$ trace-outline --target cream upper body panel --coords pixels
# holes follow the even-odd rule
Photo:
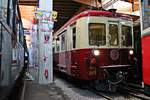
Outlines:
[[[79,28],[78,32],[77,33],[79,34],[78,37],[77,47],[80,48],[91,48],[91,46],[89,46],[89,33],[88,35],[89,31],[89,26],[88,28],[89,23],[107,23],[108,18],[106,17],[96,17],[92,16],[94,17],[84,17],[80,19],[77,21],[77,25]]]
[[[58,51],[62,52],[76,49],[91,48],[128,48],[133,48],[133,42],[134,44],[133,35],[133,22],[128,20],[117,18],[113,18],[101,16],[85,16],[87,17],[82,17],[78,19],[72,23],[70,24],[66,27],[60,32],[54,35],[54,37],[59,37],[59,43],[60,41],[59,48],[60,50]],[[105,45],[100,45],[98,46],[94,45],[90,45],[89,42],[89,25],[90,23],[103,24],[105,25],[106,43]],[[121,45],[122,41],[122,31],[121,27],[124,26],[122,25],[131,27],[132,31],[132,46],[127,46],[129,47],[123,46]],[[113,46],[109,45],[109,27],[110,24],[113,24],[118,26],[118,35],[119,41],[117,46]],[[61,41],[62,43],[61,37],[65,32],[65,49],[61,51],[62,45]],[[75,40],[73,40],[73,28],[75,28]],[[75,47],[74,49],[73,45],[75,41]]]
[[[75,49],[86,48],[118,48],[118,46],[114,47],[116,46],[109,46],[108,43],[109,28],[108,28],[110,23],[117,24],[118,26],[119,34],[119,36],[120,38],[121,36],[120,37],[121,33],[121,26],[124,25],[132,27],[132,33],[133,33],[133,28],[132,25],[133,25],[132,21],[124,20],[117,18],[100,17],[96,17],[92,16],[93,17],[89,16],[91,17],[87,17],[79,18],[81,19],[77,20],[76,24],[77,32],[77,48]],[[98,23],[105,24],[106,28],[105,26],[106,30],[106,45],[102,46],[90,46],[89,43],[89,23]],[[123,48],[133,48],[133,45],[130,47],[125,47]],[[119,48],[120,47],[124,47],[123,46],[120,46],[122,44],[119,44]],[[120,42],[118,42],[121,43],[121,41],[122,41],[119,37],[119,40]],[[134,38],[132,38],[132,43],[133,43],[133,39]],[[132,35],[132,36],[133,37],[133,34]]]

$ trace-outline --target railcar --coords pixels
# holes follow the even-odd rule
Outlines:
[[[134,50],[133,29],[133,22],[131,17],[127,15],[109,11],[86,10],[80,13],[72,18],[54,34],[53,39],[53,57],[54,69],[61,72],[65,73],[70,76],[81,80],[90,81],[95,84],[100,87],[107,84],[110,90],[113,89],[109,87],[111,87],[117,84],[118,84],[127,78],[128,74],[128,70],[130,70],[132,66],[134,54],[133,48]]]
[[[18,2],[15,2],[11,0],[1,0],[0,6],[4,5],[0,9],[0,100],[20,100],[21,93],[23,84],[24,72],[26,71],[25,62],[25,61],[28,57],[25,58],[25,53],[28,53],[26,46],[24,35],[23,25],[21,19]],[[5,14],[2,12],[6,12]]]
[[[147,28],[143,31],[142,36],[142,72],[143,76],[142,74],[143,78],[144,86],[144,90],[146,94],[150,95],[150,76],[149,78],[150,74],[150,60],[149,62],[150,56],[150,44],[149,46],[150,42],[150,28]]]

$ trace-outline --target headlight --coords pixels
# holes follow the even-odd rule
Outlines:
[[[132,55],[133,55],[134,51],[133,50],[129,50],[129,54]]]
[[[96,56],[99,56],[100,55],[100,51],[98,50],[93,50],[93,54]]]

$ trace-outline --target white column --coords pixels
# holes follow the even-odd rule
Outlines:
[[[39,19],[39,34],[38,32],[39,40],[39,84],[48,84],[53,82],[53,67],[52,60],[53,62],[52,57],[53,59],[52,54],[52,29],[53,25],[52,16],[52,0],[39,0],[39,10],[37,10],[37,15]]]

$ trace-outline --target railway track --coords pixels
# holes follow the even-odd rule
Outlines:
[[[66,79],[62,78],[73,85],[73,87],[76,87],[82,89],[87,90],[93,93],[94,94],[95,94],[100,97],[105,99],[106,100],[150,100],[150,97],[149,97],[145,95],[144,94],[142,91],[143,90],[138,91],[136,91],[140,89],[132,89],[127,86],[123,85],[122,86],[118,86],[117,92],[115,93],[108,92],[104,92],[97,90],[93,87],[91,85],[87,85],[87,87],[85,87],[83,89],[83,87],[78,84],[80,83],[76,83],[73,81],[69,81],[69,80],[65,78]],[[117,98],[121,98],[120,97],[123,97],[121,99],[119,99]],[[122,99],[123,98],[125,98],[126,99]],[[85,84],[83,85],[85,86]]]
[[[94,89],[89,89],[89,90],[97,95],[98,95],[108,100],[114,100],[112,97],[106,94],[101,92]]]
[[[144,92],[143,93],[140,89],[139,91],[136,89],[130,88],[132,87],[123,86],[119,86],[117,90],[119,91],[117,92],[119,92],[130,95],[130,96],[143,100],[150,100],[150,97],[145,95]]]
[[[74,86],[72,87],[75,87],[86,90],[102,98],[106,100],[114,100],[112,97],[107,94],[104,93],[99,91],[88,85],[88,86],[83,88],[82,86],[77,83],[76,83],[73,81],[69,80],[65,78],[66,79],[63,78],[65,81],[70,83]],[[57,78],[59,77],[57,76],[56,76]],[[62,78],[62,77],[61,76],[61,78]]]
[[[137,98],[139,100],[150,100],[150,97],[145,95],[144,94],[141,90],[139,91],[136,89],[132,89],[128,87],[122,86],[124,87],[120,86],[122,87],[119,86],[116,92],[117,93],[105,93],[97,90],[92,87],[88,87],[90,88],[88,90],[96,94],[97,95],[102,97],[108,100],[113,100],[117,97],[116,96],[111,94],[118,94],[123,97],[129,96],[131,100],[131,98]]]
[[[135,93],[127,91],[122,90],[118,92],[120,93],[119,94],[123,96],[126,95],[131,96],[129,97],[136,98],[142,100],[150,100],[150,97],[146,96],[142,94]],[[113,100],[116,98],[114,97],[113,97],[107,94],[93,89],[94,90],[90,89],[90,91],[98,95],[99,96],[100,96],[108,100]]]

